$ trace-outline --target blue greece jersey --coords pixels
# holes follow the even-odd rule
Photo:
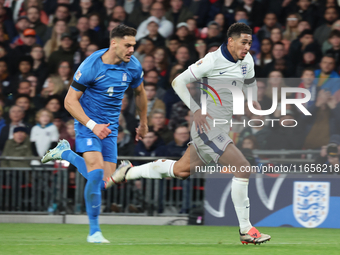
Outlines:
[[[143,80],[143,73],[142,68],[138,60],[133,55],[128,63],[123,62],[118,65],[103,64],[101,57],[108,49],[103,49],[95,52],[83,61],[77,70],[73,78],[72,88],[78,91],[82,91],[83,95],[80,99],[80,103],[86,115],[97,123],[102,124],[110,123],[109,129],[113,132],[106,138],[101,140],[89,129],[77,121],[75,122],[76,138],[76,144],[77,152],[96,151],[102,152],[105,161],[116,163],[117,153],[116,139],[118,134],[119,118],[123,96],[128,87],[135,88],[139,86]]]

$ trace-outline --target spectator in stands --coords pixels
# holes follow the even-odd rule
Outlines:
[[[170,61],[170,63],[174,63],[176,60],[175,56],[176,52],[180,45],[180,42],[177,36],[176,35],[172,35],[167,41],[166,48],[167,46],[167,51]]]
[[[8,36],[10,41],[12,41],[16,35],[15,26],[13,21],[11,17],[5,8],[3,4],[0,4],[0,22],[2,25],[3,30]]]
[[[28,124],[27,124],[23,122],[24,116],[24,110],[20,107],[16,105],[15,105],[10,108],[9,113],[9,121],[7,125],[2,128],[0,135],[0,151],[4,151],[3,150],[6,140],[14,138],[13,137],[13,132],[14,128],[19,127],[29,127]]]
[[[49,66],[49,73],[51,74],[56,72],[57,70],[58,63],[62,61],[67,61],[73,65],[73,56],[75,51],[75,47],[73,45],[74,43],[70,34],[66,33],[64,33],[61,37],[61,44],[58,50],[53,52],[52,53],[48,60]]]
[[[188,108],[183,102],[184,101],[181,101],[176,103],[172,106],[171,113],[171,114],[168,126],[170,130],[175,130],[177,126],[184,125],[185,123],[188,125],[186,117],[187,117],[189,109]],[[187,87],[190,88],[190,84],[188,84]]]
[[[38,83],[38,78],[34,75],[30,74],[27,78],[27,81],[31,82],[30,83],[30,92],[29,96],[32,98],[36,97],[38,94],[37,90],[38,88],[37,89]]]
[[[267,64],[265,64],[263,68],[259,68],[258,66],[258,70],[260,70],[261,77],[268,77],[268,76],[270,72],[275,70],[275,65],[277,61],[282,59],[285,58],[285,51],[283,43],[279,42],[278,42],[274,44],[272,48],[272,54],[273,58],[272,61]]]
[[[317,14],[318,16],[314,3],[313,5],[311,0],[299,0],[296,2],[296,6],[293,7],[293,11],[301,16],[302,20],[304,20],[308,22],[313,30],[315,29],[318,21]]]
[[[59,140],[66,139],[66,140],[70,139],[70,137],[67,131],[66,124],[63,120],[61,114],[57,112],[58,113],[53,113],[54,118],[53,120],[53,124],[57,127],[59,134]]]
[[[197,55],[197,59],[199,59],[203,58],[206,54],[207,50],[207,46],[204,40],[202,39],[197,39],[195,43],[195,48]]]
[[[148,72],[152,70],[155,70],[155,61],[153,55],[146,55],[143,59],[142,63],[140,64],[142,64],[142,68],[144,72]]]
[[[332,47],[331,43],[329,41],[329,37],[321,46],[321,50],[323,54],[325,54],[327,50],[331,49]],[[331,28],[331,33],[336,30],[340,31],[340,20],[338,20],[334,22]]]
[[[308,45],[307,46],[303,52],[302,61],[297,65],[296,70],[295,77],[301,77],[303,70],[307,69],[307,68],[315,70],[319,68],[318,62],[317,61],[317,57],[318,53],[317,52],[317,48],[312,44]]]
[[[6,97],[10,94],[12,89],[11,82],[11,78],[9,74],[8,69],[7,63],[4,59],[0,59],[0,88],[1,94],[5,96]],[[0,51],[2,50],[0,47]]]
[[[188,46],[193,49],[194,47],[195,36],[194,36],[190,34],[188,24],[185,22],[180,22],[182,23],[178,23],[176,27],[176,31],[175,33],[178,37],[180,41],[180,42],[184,44],[184,43]]]
[[[122,23],[117,19],[110,19],[109,23],[108,21],[108,26],[105,32],[105,35],[101,45],[101,48],[108,48],[110,43],[110,34],[112,30],[120,24]]]
[[[309,90],[311,95],[311,99],[306,103],[302,104],[306,107],[309,107],[315,104],[315,102],[317,94],[317,82],[315,79],[314,69],[312,68],[307,68],[303,70],[301,77],[301,83],[299,84],[299,88],[301,88]],[[306,96],[302,93],[296,93],[295,98],[300,99],[305,97]]]
[[[35,123],[35,105],[31,105],[31,98],[29,95],[25,94],[18,94],[16,97],[15,101],[15,105],[19,106],[20,107],[24,110],[24,114],[25,116],[23,120],[23,121],[31,126],[33,126]]]
[[[19,45],[23,45],[23,37],[24,37],[23,33],[26,29],[30,28],[31,23],[27,17],[28,16],[22,16],[20,17],[19,17],[16,23],[15,27],[17,31],[18,35],[16,37],[15,36],[11,42],[11,47],[14,48]]]
[[[339,161],[340,143],[340,136],[339,134],[335,134],[331,136],[328,144],[321,147],[320,154],[317,158],[316,158],[314,163],[317,164],[321,165],[326,164],[328,165],[328,168],[331,164],[334,168],[335,165],[339,165]]]
[[[40,12],[39,8],[35,6],[32,6],[27,9],[27,17],[29,20],[31,24],[31,28],[33,28],[36,32],[37,36],[42,39],[43,38],[44,38],[47,28],[46,24],[42,23],[41,20],[40,16]]]
[[[284,33],[283,32],[284,39],[289,40],[287,41],[291,41],[296,40],[299,34],[298,29],[298,23],[301,19],[301,17],[299,14],[295,13],[287,16],[286,23],[286,29]]]
[[[245,149],[253,150],[255,149],[259,149],[257,143],[257,138],[253,135],[249,135],[245,137],[244,137],[242,141],[240,146],[240,150],[243,151]]]
[[[277,28],[273,28],[271,31],[271,35],[270,38],[274,44],[278,42],[280,42],[284,44],[285,48],[285,54],[288,54],[289,47],[291,42],[283,38],[283,35],[281,29]]]
[[[74,68],[72,69],[76,70],[85,58],[85,54],[88,46],[90,45],[91,41],[90,37],[86,34],[82,35],[79,42],[79,46],[77,50],[74,55]]]
[[[222,12],[225,18],[225,22],[227,26],[229,26],[233,23],[235,22],[234,17],[234,13],[236,8],[238,7],[239,3],[237,0],[231,0],[227,1],[219,1],[211,2],[210,9],[208,15],[208,19],[211,20],[215,17],[215,15]]]
[[[335,67],[335,60],[333,56],[331,55],[326,55],[321,59],[320,68],[321,69],[315,70],[315,76],[318,80],[317,85],[319,89],[327,90],[331,92],[332,95],[338,90],[340,89],[340,85],[338,84],[338,80],[331,78],[340,78],[339,74],[334,71]]]
[[[340,64],[340,31],[338,30],[332,30],[329,36],[328,40],[331,46],[331,48],[326,51],[326,55],[332,55],[336,61],[336,70],[339,70]]]
[[[104,8],[102,8],[100,13],[102,18],[103,18],[103,22],[106,27],[109,26],[109,23],[112,17],[114,7],[116,6],[116,0],[104,0],[104,5],[103,3]]]
[[[254,0],[243,0],[242,3],[243,8],[247,10],[249,18],[249,21],[252,27],[261,27],[263,23],[263,21],[261,15],[258,14],[260,13],[264,13],[264,9],[262,3],[258,1]]]
[[[24,56],[29,56],[31,51],[32,46],[36,43],[37,39],[36,38],[36,33],[34,29],[28,28],[23,33],[24,37],[23,38],[23,45],[18,45],[20,46],[15,47],[13,56],[14,55],[12,59],[12,64],[14,64],[18,63],[17,61]]]
[[[279,150],[283,149],[288,150],[296,150],[302,148],[303,140],[303,136],[304,132],[300,126],[293,127],[297,124],[292,120],[297,119],[292,110],[287,110],[285,115],[281,116],[279,122],[275,122],[273,127],[270,133],[267,137],[267,142],[264,149],[273,150]]]
[[[15,94],[21,94],[30,95],[31,85],[29,81],[27,80],[23,80],[19,82],[17,89]]]
[[[261,70],[266,64],[268,64],[273,61],[273,57],[272,53],[273,47],[273,42],[272,40],[268,38],[264,38],[261,42],[261,49],[260,53],[256,56],[256,60],[255,63],[257,67]]]
[[[46,13],[43,9],[43,7],[42,0],[32,0],[30,1],[25,1],[24,4],[24,10],[19,13],[20,17],[19,18],[24,15],[27,15],[28,17],[28,9],[33,6],[38,8],[39,12],[40,20],[43,24],[47,25],[49,21],[49,18]]]
[[[173,32],[173,30],[174,26],[172,22],[166,19],[165,14],[165,9],[163,3],[159,2],[154,2],[151,7],[150,13],[151,15],[152,16],[148,18],[155,17],[159,20],[159,27],[158,31],[164,38],[168,38]],[[148,34],[147,25],[148,23],[148,19],[142,22],[139,26],[137,30],[136,39],[137,41],[144,37]]]
[[[209,22],[207,27],[208,27],[207,37],[205,40],[206,45],[208,45],[212,43],[217,42],[221,44],[223,43],[224,37],[220,31],[220,27],[218,23],[214,21],[210,21],[212,22]]]
[[[95,11],[96,11],[96,9],[92,2],[92,0],[80,0],[80,1],[76,15],[76,18],[79,18],[83,16],[87,16]]]
[[[281,88],[286,86],[283,79],[283,74],[279,71],[273,71],[269,73],[267,82],[267,86],[266,90],[265,95],[272,100],[273,88],[277,88],[278,102],[282,101],[281,100]]]
[[[145,20],[150,17],[150,12],[153,1],[151,0],[141,0],[140,3],[140,7],[139,5],[135,5],[133,10],[128,19],[129,23],[135,28],[137,28],[139,24],[140,24]]]
[[[73,80],[73,73],[72,68],[70,63],[66,61],[63,61],[59,63],[57,75],[59,75],[64,84],[65,88],[65,90],[69,90],[68,89]]]
[[[271,108],[272,104],[272,100],[267,96],[265,92],[266,92],[266,88],[267,86],[265,82],[261,80],[257,80],[257,85],[258,89],[257,94],[258,102],[260,103],[262,111],[263,110],[267,110]]]
[[[48,65],[45,61],[45,58],[43,48],[39,45],[33,45],[30,54],[31,58],[32,56],[33,62],[31,72],[38,78],[37,89],[36,93],[40,93],[43,83],[47,78],[48,76]]]
[[[159,156],[165,156],[166,151],[165,147],[164,142],[161,137],[157,134],[158,133],[151,128],[150,128],[148,132],[140,142],[139,140],[137,144],[136,144],[134,152],[134,156],[154,156],[152,157]],[[133,163],[135,165],[139,165],[143,163],[138,161]]]
[[[2,156],[26,157],[30,157],[33,156],[29,140],[28,132],[27,128],[23,127],[16,127],[13,131],[13,138],[9,139],[10,140],[5,141],[6,143],[2,153]],[[1,161],[1,167],[30,167],[30,161],[24,160],[5,160]]]
[[[94,44],[89,44],[87,47],[85,54],[85,57],[88,57],[89,56],[96,51],[100,49],[99,48],[98,45]]]
[[[76,137],[74,126],[74,119],[72,119],[66,122],[66,128],[68,136],[67,141],[68,141],[70,145],[72,150],[76,149],[75,148],[75,135]]]
[[[219,23],[220,31],[222,34],[226,34],[227,28],[227,24],[226,24],[224,15],[221,13],[217,13],[214,18],[214,20],[218,25]],[[195,37],[197,38],[203,38],[202,33],[198,36]]]
[[[134,141],[134,140],[130,133],[126,129],[124,130],[120,125],[118,128],[117,144],[118,152],[118,156],[133,156],[134,152],[134,146],[135,148]]]
[[[159,21],[158,19],[154,17],[150,17],[148,20],[147,28],[148,32],[148,36],[147,34],[144,38],[148,38],[152,40],[153,40],[154,44],[156,47],[160,47],[165,46],[165,38],[161,35],[160,35],[158,31],[159,27]]]
[[[190,56],[189,52],[190,52],[188,47],[183,45],[177,49],[175,57],[176,59],[177,64],[178,64],[186,68],[190,65]]]
[[[76,27],[76,30],[73,35],[78,43],[80,41],[82,37],[82,36],[87,35],[90,39],[91,42],[97,42],[97,38],[95,38],[95,34],[94,31],[90,30],[89,27],[89,21],[88,17],[84,16],[78,19]]]
[[[166,120],[164,111],[160,109],[156,109],[150,113],[152,129],[156,132],[157,132],[164,142],[166,144],[173,140],[173,135],[172,131],[170,131],[168,127],[165,123]]]
[[[264,38],[269,38],[270,36],[271,30],[274,28],[280,28],[281,30],[281,26],[278,22],[277,24],[277,17],[275,13],[267,13],[265,16],[264,20],[264,24],[261,28],[257,33],[257,36],[260,41]]]
[[[36,121],[37,125],[34,126],[31,131],[30,138],[32,149],[33,155],[41,157],[49,150],[53,148],[57,145],[59,134],[57,127],[53,123],[53,114],[46,109],[42,109],[37,112],[36,117]]]
[[[267,139],[270,133],[270,128],[268,128],[265,124],[265,116],[260,116],[253,114],[252,115],[250,119],[251,126],[248,126],[243,129],[239,135],[237,145],[237,147],[242,148],[244,139],[249,136],[254,136],[257,142],[255,146],[259,149],[265,149],[268,139]]]
[[[26,80],[28,76],[30,73],[32,66],[32,59],[29,57],[22,57],[22,58],[19,62],[18,68],[18,72],[13,76],[12,75],[11,86],[11,91],[12,93],[15,87],[17,88],[18,87],[20,82]]]
[[[141,62],[143,62],[144,57],[147,55],[152,55],[155,48],[154,42],[152,39],[148,38],[143,38],[140,43],[140,44],[136,50],[135,49],[134,56]]]
[[[331,28],[333,24],[338,18],[339,16],[336,8],[334,7],[330,7],[325,9],[324,17],[326,24],[322,25],[318,27],[317,28],[314,33],[314,36],[319,45],[323,45],[324,41],[326,41],[329,36],[330,32],[331,32]]]
[[[187,26],[188,24],[189,35],[191,35],[194,39],[196,38],[200,38],[200,31],[197,26],[197,22],[196,19],[192,18],[190,18],[186,20]]]
[[[66,85],[65,87],[64,83],[61,78],[57,75],[51,75],[46,81],[43,87],[43,89],[41,93],[42,98],[46,98],[53,95],[60,95],[58,96],[65,94],[66,90]]]
[[[169,64],[165,48],[161,47],[159,47],[155,49],[153,56],[154,56],[155,64],[156,69],[161,78],[166,78],[168,74],[168,70]],[[166,85],[165,83],[164,85]]]
[[[126,92],[122,100],[121,113],[121,115],[123,115],[128,125],[127,124],[127,129],[134,138],[135,134],[135,129],[138,125],[137,126],[137,121],[134,114],[131,114],[129,110],[129,105],[134,106],[134,102],[133,101],[129,104],[129,98],[128,94]],[[133,108],[135,108],[134,107],[130,107]]]
[[[167,151],[166,153],[168,157],[182,157],[187,149],[187,145],[190,139],[190,133],[188,127],[184,125],[179,125],[174,131],[174,141],[169,142],[166,146]]]
[[[183,7],[183,0],[170,0],[171,9],[165,14],[165,17],[170,21],[171,21],[175,28],[179,23],[183,22],[186,22],[187,19],[193,17],[193,15],[190,10],[189,10],[185,7]]]
[[[112,17],[113,19],[117,19],[118,20],[122,23],[126,25],[130,26],[129,22],[127,20],[127,14],[125,10],[122,6],[121,6],[118,5],[114,7]]]
[[[67,26],[66,21],[62,20],[58,20],[54,26],[53,29],[51,39],[48,40],[45,45],[44,48],[45,56],[47,60],[53,52],[58,50],[61,45],[61,37],[64,33],[68,33],[69,31],[68,27]]]
[[[161,100],[156,97],[156,91],[157,89],[156,84],[152,83],[145,83],[144,85],[146,96],[148,101],[147,105],[148,105],[147,113],[148,119],[148,125],[151,125],[151,113],[157,111],[155,110],[160,110],[164,112],[165,112],[165,105]]]
[[[102,25],[101,18],[98,13],[91,13],[93,14],[89,14],[89,29],[94,32],[95,33],[93,33],[96,39],[97,44],[101,45],[103,41],[105,36],[105,29]]]
[[[57,20],[62,20],[66,21],[68,26],[71,27],[76,25],[76,17],[70,13],[70,6],[67,4],[58,4],[58,5],[53,16],[51,17],[50,18],[50,24],[51,26],[55,24]],[[46,35],[47,36],[49,36],[51,34],[48,35],[48,31]]]
[[[310,106],[307,110],[313,115],[307,116],[303,116],[303,120],[306,125],[305,134],[307,134],[305,139],[303,148],[308,149],[316,149],[320,148],[325,144],[327,144],[331,135],[338,133],[338,128],[337,124],[340,116],[339,115],[340,105],[337,104],[335,97],[331,95],[330,91],[322,89],[318,93],[315,104]]]

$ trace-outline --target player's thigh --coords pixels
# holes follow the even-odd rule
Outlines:
[[[239,149],[232,143],[230,143],[226,148],[222,155],[221,155],[219,159],[219,163],[225,166],[229,165],[231,166],[235,166],[237,171],[233,173],[235,177],[244,178],[249,178],[250,174],[250,165],[249,163]]]
[[[88,172],[92,171],[96,169],[104,169],[104,160],[101,152],[97,151],[88,151],[83,153],[83,157],[85,161],[87,169]]]
[[[115,172],[116,168],[116,166],[117,164],[112,162],[106,161],[104,161],[104,180],[108,180],[106,179],[108,178]]]

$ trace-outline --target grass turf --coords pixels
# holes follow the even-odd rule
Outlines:
[[[259,230],[272,236],[272,240],[264,244],[258,245],[242,245],[239,240],[237,227],[186,226],[145,226],[123,225],[101,225],[103,235],[112,242],[108,244],[88,244],[85,239],[88,232],[88,225],[50,224],[0,224],[0,254],[83,254],[98,254],[102,255],[109,254],[127,255],[132,254],[141,255],[145,254],[150,255],[165,255],[218,254],[249,254],[254,255],[259,254],[282,255],[287,254],[291,255],[316,254],[339,254],[340,243],[339,239],[340,229],[310,229],[288,228],[259,228]]]

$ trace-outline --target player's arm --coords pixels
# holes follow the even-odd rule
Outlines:
[[[147,118],[147,99],[145,91],[143,81],[138,87],[134,88],[135,101],[137,112],[138,113],[140,118],[140,122],[139,126],[136,131],[136,140],[142,139],[148,131]]]
[[[190,83],[198,80],[204,77],[208,77],[210,74],[214,66],[209,56],[207,56],[193,64],[185,71],[178,76],[173,80],[172,85],[173,89],[175,90],[177,94],[185,104],[192,112],[195,123],[200,131],[201,133],[203,128],[207,132],[210,127],[206,120],[206,117],[213,118],[208,114],[202,116],[200,107],[191,96],[191,95],[186,85]]]
[[[98,124],[89,118],[85,113],[79,101],[82,95],[83,95],[83,91],[79,91],[75,90],[72,86],[69,89],[64,102],[65,109],[76,119],[82,124],[92,130],[94,134],[95,134],[101,139],[103,139],[108,136],[111,132],[111,130],[107,128],[110,124]]]
[[[246,77],[245,78],[242,90],[245,95],[248,101],[248,94],[251,93],[252,102],[255,109],[260,110],[261,110],[261,107],[259,103],[258,104],[257,91],[258,93],[257,81],[256,83],[254,68],[250,68],[252,69],[248,72]]]

